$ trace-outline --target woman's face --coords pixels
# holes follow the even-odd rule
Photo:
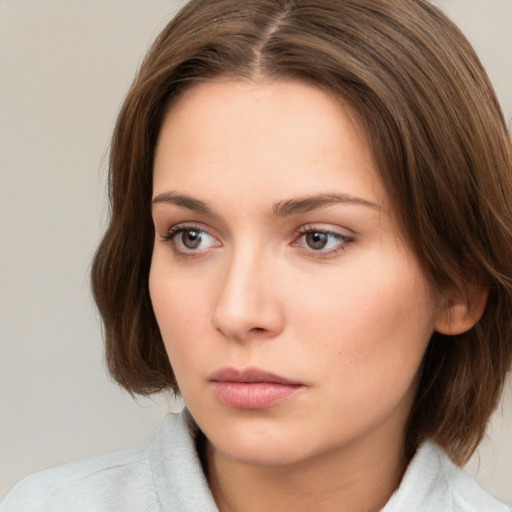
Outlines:
[[[165,118],[158,141],[154,171],[153,211],[156,234],[149,284],[154,310],[184,402],[218,454],[242,462],[257,464],[289,464],[363,445],[375,450],[391,443],[398,447],[414,396],[417,372],[436,322],[436,308],[417,260],[399,235],[392,213],[393,209],[381,183],[364,134],[351,110],[317,88],[298,82],[248,82],[224,80],[195,86],[177,101]]]

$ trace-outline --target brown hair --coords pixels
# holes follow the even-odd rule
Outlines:
[[[512,177],[511,145],[503,116],[486,73],[465,37],[439,10],[424,0],[191,0],[165,28],[148,53],[122,106],[113,137],[110,158],[110,224],[96,254],[92,271],[93,292],[104,322],[108,366],[113,377],[132,393],[147,394],[177,387],[151,305],[148,284],[154,234],[150,208],[154,151],[162,119],[174,99],[196,83],[223,76],[257,79],[296,79],[315,84],[350,103],[364,123],[382,180],[393,202],[403,234],[415,250],[435,290],[464,290],[481,285],[489,289],[488,303],[481,321],[470,331],[457,336],[434,334],[423,362],[417,396],[406,429],[406,448],[410,454],[422,439],[430,438],[441,444],[458,464],[466,461],[483,436],[488,420],[499,399],[512,358]]]

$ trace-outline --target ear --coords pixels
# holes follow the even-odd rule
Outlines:
[[[475,287],[463,294],[457,294],[445,299],[445,304],[440,310],[436,319],[435,329],[438,333],[448,335],[454,335],[461,334],[471,329],[480,319],[484,312],[490,290],[478,287]]]

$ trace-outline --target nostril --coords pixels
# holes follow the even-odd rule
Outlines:
[[[252,339],[259,340],[277,335],[281,331],[283,320],[280,301],[276,298],[264,293],[251,283],[247,283],[247,279],[238,278],[237,282],[227,283],[213,306],[210,322],[213,328],[228,338],[239,341]],[[244,272],[249,273],[244,267]]]

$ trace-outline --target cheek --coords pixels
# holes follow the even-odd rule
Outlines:
[[[302,319],[301,338],[305,346],[303,356],[309,369],[322,384],[325,400],[312,405],[311,414],[328,414],[328,424],[337,425],[342,418],[348,432],[369,428],[392,416],[398,423],[396,428],[402,428],[402,422],[406,420],[415,395],[418,371],[433,330],[429,301],[422,284],[409,272],[400,279],[388,274],[388,279],[366,279],[371,276],[367,273],[358,276],[357,285],[350,285],[345,281],[345,293],[340,296],[339,290],[332,290],[322,303],[315,303],[314,309],[296,317]],[[325,402],[332,404],[325,413]]]
[[[353,259],[347,260],[346,266],[342,266],[324,278],[318,287],[308,289],[317,291],[314,296],[304,297],[302,302],[310,307],[309,319],[322,318],[326,325],[337,326],[332,332],[340,329],[351,331],[354,337],[371,341],[400,341],[405,337],[408,343],[424,339],[427,333],[432,333],[434,324],[433,303],[426,280],[414,259],[399,245],[381,243],[379,250],[367,251],[363,255],[355,254]]]
[[[295,314],[296,335],[310,350],[312,342],[316,349],[310,353],[310,364],[314,364],[314,359],[325,359],[325,363],[336,380],[341,380],[348,386],[356,385],[368,391],[377,389],[385,383],[400,383],[401,390],[413,381],[421,362],[434,328],[434,316],[429,292],[422,274],[417,268],[395,256],[387,261],[382,257],[379,263],[365,264],[360,271],[353,268],[346,276],[322,282],[313,296],[307,294],[297,300]]]
[[[187,365],[189,360],[193,362],[195,352],[201,350],[201,343],[205,341],[203,333],[205,322],[209,315],[204,285],[198,290],[193,281],[185,278],[177,272],[169,271],[168,265],[161,263],[159,255],[154,255],[149,278],[149,287],[152,304],[167,352],[178,379],[182,366]]]

